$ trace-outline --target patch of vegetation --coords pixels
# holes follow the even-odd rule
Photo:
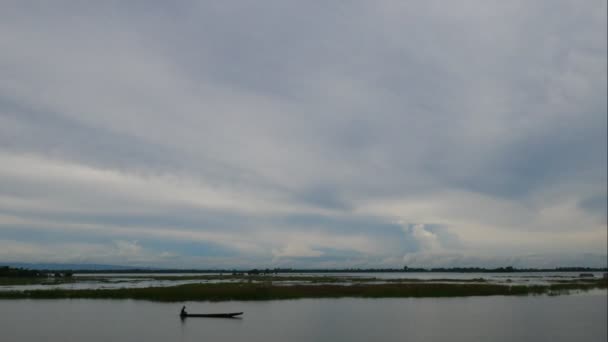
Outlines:
[[[47,275],[41,271],[18,268],[13,268],[6,266],[2,266],[0,269],[0,278],[25,278],[42,277]]]
[[[72,273],[70,272],[56,272],[33,270],[18,268],[13,268],[6,266],[0,266],[0,285],[16,285],[53,284],[69,282],[73,282]]]
[[[72,290],[60,289],[0,292],[0,299],[17,298],[47,299],[64,298],[121,299],[131,299],[161,301],[186,301],[190,300],[209,301],[244,300],[267,300],[313,298],[331,298],[350,297],[373,298],[430,297],[451,297],[505,295],[535,295],[546,294],[553,295],[569,293],[571,291],[585,291],[599,288],[604,289],[608,288],[608,282],[604,280],[597,280],[592,282],[529,286],[521,285],[508,286],[504,285],[476,283],[457,284],[451,283],[400,283],[337,285],[332,284],[316,285],[303,285],[283,286],[266,283],[243,282],[235,283],[207,284],[190,284],[168,287],[132,288],[120,289]]]
[[[286,276],[264,275],[228,274],[230,275],[201,275],[179,276],[145,276],[146,279],[157,280],[180,281],[180,280],[223,281],[272,282],[291,282],[322,283],[362,282],[376,281],[380,280],[374,277],[346,277],[324,276]]]
[[[389,279],[373,277],[337,276],[324,276],[292,275],[288,276],[262,275],[235,274],[233,275],[201,275],[179,276],[146,276],[145,279],[158,280],[177,281],[181,280],[222,281],[224,280],[229,281],[276,282],[274,283],[289,282],[298,282],[314,284],[323,283],[323,284],[336,283],[361,283],[372,282],[395,283],[419,283],[442,282],[473,283],[482,283],[488,281],[483,278],[464,279],[450,278],[416,279],[418,278],[401,278]]]
[[[447,278],[422,279],[409,278],[400,278],[396,279],[383,279],[382,281],[388,282],[399,283],[431,283],[435,282],[452,283],[483,283],[487,282],[486,279],[482,278],[465,279]]]

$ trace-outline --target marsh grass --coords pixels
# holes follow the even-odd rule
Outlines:
[[[9,285],[54,285],[68,283],[74,283],[79,281],[72,278],[64,278],[42,277],[18,277],[14,278],[8,277],[0,277],[0,286]]]
[[[205,284],[190,284],[168,287],[69,290],[63,289],[0,292],[0,299],[18,298],[45,299],[64,298],[131,299],[174,302],[191,300],[210,301],[245,300],[270,300],[312,298],[336,298],[345,297],[378,298],[431,297],[456,297],[502,295],[537,295],[546,294],[550,295],[565,294],[574,291],[584,291],[601,288],[608,288],[608,282],[604,280],[598,280],[593,282],[527,286],[523,285],[504,285],[477,283],[398,283],[370,284],[358,283],[350,285],[336,285],[332,284],[312,285],[294,285],[288,286],[274,285],[269,282],[248,282]]]
[[[240,274],[236,275],[204,275],[182,276],[148,276],[144,278],[155,280],[218,280],[235,281],[237,280],[250,282],[274,282],[297,281],[312,283],[338,283],[347,281],[352,282],[364,282],[377,281],[380,279],[373,277],[347,277],[325,276],[310,276],[306,275],[302,276],[285,276],[263,275],[245,275]]]

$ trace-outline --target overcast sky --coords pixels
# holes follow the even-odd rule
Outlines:
[[[0,262],[53,262],[175,267],[293,267],[514,266],[518,267],[607,266],[607,4],[605,0],[315,1],[2,1],[0,8]]]

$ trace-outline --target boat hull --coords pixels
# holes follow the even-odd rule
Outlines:
[[[201,314],[189,314],[181,315],[179,316],[183,318],[192,317],[198,317],[219,318],[236,318],[236,316],[239,316],[243,314],[243,312],[237,312],[235,313],[221,313]]]

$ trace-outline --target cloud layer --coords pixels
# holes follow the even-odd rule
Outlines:
[[[607,132],[606,1],[461,1],[456,4],[434,1],[385,1],[340,3],[265,1],[243,4],[185,1],[173,5],[154,2],[108,2],[84,5],[77,2],[8,2],[0,14],[0,186],[0,261],[78,261],[177,267],[316,267],[487,266],[606,266]]]

